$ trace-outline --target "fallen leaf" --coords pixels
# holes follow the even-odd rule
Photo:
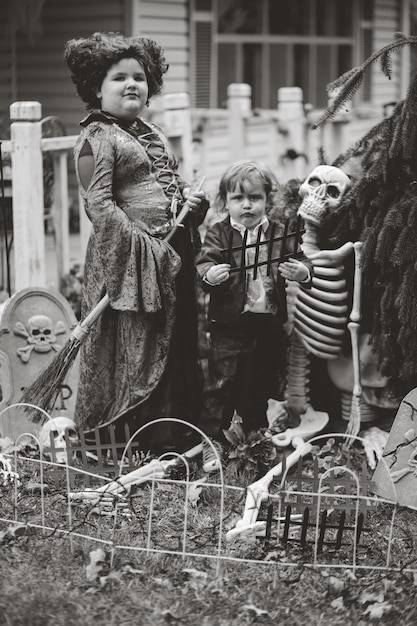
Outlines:
[[[331,590],[339,594],[341,593],[345,586],[344,582],[338,578],[333,576],[330,576],[328,582],[329,582],[329,586]]]
[[[198,591],[205,587],[208,577],[208,573],[192,568],[186,568],[181,571],[186,575],[187,585],[197,591]]]
[[[342,611],[346,608],[345,607],[342,595],[341,597],[340,595],[339,597],[335,598],[330,604],[333,609],[335,609],[335,611]]]
[[[124,572],[120,571],[115,570],[117,571],[112,571],[107,575],[99,578],[100,586],[103,587],[109,582],[114,581],[120,583],[122,582],[123,573]]]
[[[384,615],[390,612],[393,606],[387,602],[379,602],[377,603],[371,604],[365,609],[364,614],[368,614],[371,619],[380,619]]]
[[[241,608],[245,611],[249,613],[252,613],[257,617],[268,615],[268,611],[261,609],[260,609],[253,604],[246,604]]]
[[[93,581],[97,579],[106,562],[106,554],[103,549],[99,548],[89,553],[90,559],[90,563],[86,567],[86,576],[88,581]]]
[[[204,483],[205,479],[204,477],[203,479],[196,482],[191,483],[188,490],[188,500],[192,506],[196,506],[200,497],[200,496],[202,489],[202,483],[203,481]]]
[[[373,603],[377,602],[378,603],[382,603],[384,600],[384,595],[382,591],[378,593],[365,591],[360,594],[359,598],[359,602],[362,604]]]

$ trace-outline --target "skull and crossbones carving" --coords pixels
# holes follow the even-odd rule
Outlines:
[[[46,353],[52,350],[59,352],[60,346],[56,341],[56,336],[65,333],[66,329],[65,325],[62,321],[58,321],[54,328],[53,323],[50,317],[46,315],[38,314],[30,317],[27,323],[27,329],[22,322],[16,322],[14,330],[14,334],[25,338],[28,345],[17,349],[17,354],[24,363],[28,362],[33,351],[40,353]]]

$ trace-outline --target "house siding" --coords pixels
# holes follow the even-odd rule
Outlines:
[[[170,67],[164,79],[164,91],[168,93],[189,92],[189,0],[139,0],[136,12],[136,20],[132,27],[132,32],[155,39],[164,49],[166,59]]]
[[[0,110],[8,113],[11,102],[15,100],[28,100],[42,102],[42,116],[54,115],[63,120],[68,134],[77,134],[79,121],[85,113],[84,105],[76,93],[63,59],[63,52],[66,41],[72,38],[86,36],[95,31],[104,30],[124,31],[125,0],[70,0],[45,0],[41,20],[42,32],[31,41],[24,35],[18,34],[16,38],[16,65],[17,89],[13,93],[11,71],[11,57],[10,42],[2,40],[0,51],[2,62],[0,69],[3,77],[4,65],[10,69],[6,74],[7,85],[5,90],[1,89],[0,102]]]
[[[191,93],[191,73],[193,65],[190,59],[190,29],[189,12],[190,0],[88,0],[45,0],[41,18],[42,32],[31,43],[25,35],[18,34],[16,41],[16,66],[15,88],[13,87],[12,56],[9,37],[4,35],[7,31],[4,12],[0,12],[0,29],[3,34],[0,40],[0,113],[7,114],[12,100],[39,100],[42,104],[44,115],[57,115],[63,120],[69,134],[76,133],[79,120],[84,113],[84,106],[75,93],[62,57],[65,42],[72,37],[85,36],[96,30],[116,30],[128,33],[136,33],[153,38],[163,46],[170,68],[165,77],[165,93],[182,92]],[[401,0],[375,0],[375,13],[373,33],[373,50],[377,49],[391,41],[394,33],[400,26]],[[400,68],[403,55],[397,52],[393,57],[393,78],[390,82],[375,65],[372,74],[372,100],[368,106],[380,108],[382,104],[398,100],[401,96]],[[213,87],[205,82],[200,88],[206,93]]]
[[[375,13],[373,35],[373,49],[377,50],[393,41],[393,34],[400,29],[400,2],[393,2],[389,0],[375,0]],[[402,53],[394,53],[392,56],[392,80],[388,80],[381,71],[379,65],[375,64],[373,72],[372,83],[372,101],[380,106],[386,103],[399,100],[401,96],[401,73],[400,69]]]

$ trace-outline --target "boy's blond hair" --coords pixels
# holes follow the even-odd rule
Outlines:
[[[241,160],[234,163],[226,169],[221,178],[215,202],[218,211],[223,212],[226,207],[227,193],[238,189],[244,191],[246,184],[261,184],[264,188],[267,198],[266,209],[270,209],[274,206],[276,194],[279,190],[279,184],[276,177],[270,168],[261,162],[250,160]]]

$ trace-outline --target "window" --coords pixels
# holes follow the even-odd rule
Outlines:
[[[195,55],[206,72],[194,74],[196,106],[222,107],[226,105],[228,84],[235,82],[248,82],[252,88],[253,108],[277,108],[277,92],[280,87],[297,86],[303,88],[304,100],[317,108],[324,108],[327,103],[326,85],[358,63],[358,53],[363,61],[372,49],[373,0],[194,0],[192,15],[195,33],[200,33],[200,38],[195,40]],[[364,83],[360,96],[364,101],[371,98],[371,82],[368,78]],[[198,28],[199,23],[205,23],[205,38]],[[210,62],[200,60],[210,54]],[[209,32],[211,37],[210,46],[207,40]],[[205,88],[199,87],[204,82]]]

